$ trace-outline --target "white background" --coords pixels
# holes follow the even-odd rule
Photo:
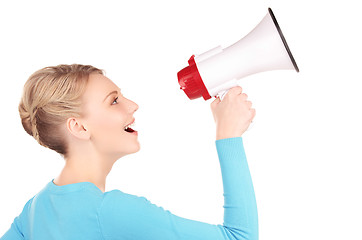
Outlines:
[[[64,162],[61,157],[37,144],[22,128],[17,110],[23,85],[31,73],[46,66],[77,63],[93,65],[106,70],[106,75],[120,87],[124,95],[137,103],[139,108],[135,115],[141,149],[138,153],[124,157],[115,164],[107,180],[106,190],[118,189],[131,194],[142,196],[180,216],[213,224],[223,224],[223,203],[221,175],[215,145],[215,127],[210,108],[211,100],[190,100],[179,88],[176,73],[186,65],[191,54],[199,54],[219,45],[226,47],[243,37],[266,15],[268,6],[273,9],[300,69],[300,74],[293,71],[275,71],[253,75],[238,81],[258,111],[253,128],[244,135],[244,142],[256,193],[259,215],[260,239],[362,239],[361,154],[362,133],[361,94],[361,27],[362,17],[358,1],[294,1],[230,1],[191,0],[175,1],[1,1],[0,6],[1,135],[0,184],[0,236],[9,228],[12,221],[21,211],[25,203],[61,172]]]

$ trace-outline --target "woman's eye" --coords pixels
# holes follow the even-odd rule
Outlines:
[[[112,103],[112,105],[119,103],[117,102],[118,98],[119,97],[116,97]]]

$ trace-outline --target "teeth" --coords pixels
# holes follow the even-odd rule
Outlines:
[[[131,124],[126,126],[124,129],[129,129],[127,128],[132,127],[136,124],[134,123]]]

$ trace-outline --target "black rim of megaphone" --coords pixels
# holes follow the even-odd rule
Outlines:
[[[278,31],[281,38],[285,47],[292,62],[296,71],[299,72],[299,69],[295,60],[290,50],[286,41],[279,25],[271,8],[268,8],[268,10]]]

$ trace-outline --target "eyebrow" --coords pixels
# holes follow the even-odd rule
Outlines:
[[[110,95],[114,94],[118,94],[118,91],[114,90],[116,91],[113,91],[108,94],[103,101],[104,102]]]

